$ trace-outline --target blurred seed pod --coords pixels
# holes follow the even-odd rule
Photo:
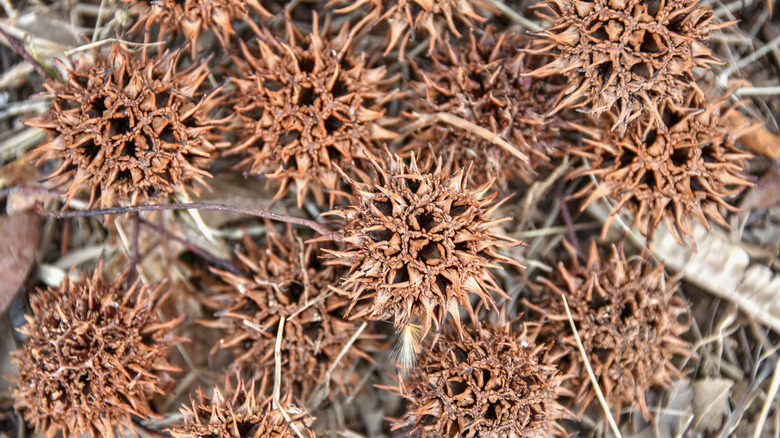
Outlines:
[[[97,52],[94,59],[78,58],[75,70],[69,70],[69,82],[47,81],[45,96],[54,98],[49,111],[34,119],[26,121],[28,125],[45,129],[50,133],[49,140],[35,151],[40,163],[46,160],[57,160],[62,164],[49,177],[55,186],[67,186],[67,202],[82,191],[90,193],[89,205],[98,204],[102,207],[145,202],[187,190],[197,192],[194,182],[205,187],[211,153],[217,148],[214,141],[220,138],[214,129],[215,122],[207,115],[217,101],[213,94],[205,95],[199,91],[208,73],[206,64],[195,64],[181,71],[175,71],[181,52],[168,52],[150,59],[145,50],[134,54],[116,42],[107,57]]]
[[[50,438],[61,432],[64,437],[76,437],[85,434],[92,437],[116,437],[116,431],[128,429],[134,433],[133,416],[144,418],[156,417],[150,402],[157,395],[166,392],[173,383],[169,373],[180,371],[169,363],[166,357],[168,347],[181,340],[170,335],[170,331],[184,320],[185,316],[162,323],[156,313],[166,287],[162,284],[150,289],[128,280],[129,269],[109,283],[103,277],[102,260],[90,277],[76,283],[65,277],[62,287],[38,291],[30,296],[33,315],[27,317],[27,325],[20,330],[27,338],[23,348],[12,353],[12,359],[19,366],[14,391],[15,407],[24,413],[24,417],[39,432]]]
[[[486,324],[475,329],[464,330],[459,334],[448,332],[429,350],[422,354],[418,365],[410,370],[407,380],[399,379],[398,388],[392,388],[409,402],[404,417],[391,420],[393,430],[411,426],[411,435],[423,437],[542,437],[565,434],[558,421],[564,417],[566,410],[556,402],[563,378],[554,366],[549,364],[545,345],[536,345],[524,326],[518,333],[508,324],[500,328]]]
[[[346,221],[342,231],[346,247],[340,251],[324,250],[334,256],[332,263],[350,266],[338,292],[352,299],[351,309],[357,305],[359,310],[350,317],[367,317],[371,319],[392,319],[398,330],[409,325],[415,317],[420,320],[423,334],[428,333],[432,322],[440,328],[449,312],[460,328],[460,305],[466,309],[472,320],[476,320],[469,294],[477,295],[488,309],[496,306],[490,292],[505,296],[488,269],[504,263],[520,266],[517,262],[498,253],[498,248],[515,246],[521,243],[491,229],[511,218],[489,219],[501,203],[493,202],[497,194],[485,195],[490,189],[490,183],[473,190],[466,188],[471,166],[467,166],[450,175],[443,170],[441,161],[420,163],[413,155],[408,167],[399,156],[392,154],[383,164],[376,163],[377,181],[372,183],[353,182],[355,195],[351,205],[331,212]]]
[[[561,99],[551,112],[574,106],[586,108],[597,115],[612,110],[616,116],[611,127],[624,134],[628,123],[646,112],[654,116],[649,122],[663,125],[663,119],[656,108],[666,103],[681,105],[689,91],[698,89],[693,73],[697,67],[709,69],[711,65],[720,63],[708,47],[710,32],[733,23],[713,24],[714,14],[710,8],[699,6],[699,0],[645,2],[641,0],[545,0],[539,7],[541,17],[553,23],[551,28],[535,34],[539,39],[540,51],[552,55],[551,62],[529,74],[536,77],[563,74],[571,85],[561,94]]]
[[[203,324],[225,331],[225,335],[212,351],[222,348],[232,351],[235,357],[234,363],[258,376],[274,367],[274,352],[280,318],[286,318],[281,346],[283,375],[294,389],[296,395],[306,401],[317,385],[329,377],[336,386],[344,390],[352,383],[344,371],[360,358],[373,360],[362,348],[371,348],[367,335],[361,335],[341,359],[333,375],[326,376],[328,370],[357,329],[357,325],[342,318],[349,302],[328,289],[328,285],[337,283],[338,272],[335,267],[322,265],[318,257],[321,245],[313,243],[307,244],[288,227],[283,235],[278,232],[269,222],[266,248],[259,248],[247,237],[244,244],[245,252],[235,252],[243,272],[239,274],[212,269],[220,278],[220,284],[212,287],[215,293],[204,300],[207,307],[216,311],[217,319]]]
[[[154,24],[158,26],[156,41],[166,41],[172,35],[182,33],[190,45],[190,49],[193,54],[198,50],[198,42],[203,31],[213,31],[225,51],[229,49],[231,36],[235,33],[233,23],[240,21],[252,20],[252,15],[256,14],[263,18],[269,18],[273,15],[266,9],[269,0],[158,0],[154,1],[140,0],[121,0],[129,5],[131,14],[137,16],[137,20],[129,32],[133,33],[141,29],[148,33]]]
[[[662,219],[677,241],[682,244],[685,236],[691,234],[690,220],[694,218],[709,229],[708,218],[727,228],[728,224],[719,211],[721,207],[729,211],[739,211],[725,201],[728,197],[736,195],[752,183],[746,180],[743,161],[752,156],[735,146],[735,140],[755,127],[747,125],[735,130],[728,122],[730,113],[737,111],[737,105],[729,104],[727,95],[714,102],[705,102],[693,91],[686,96],[683,108],[664,103],[659,109],[667,127],[654,124],[650,115],[645,115],[632,122],[624,137],[611,130],[609,126],[618,116],[613,112],[606,113],[602,120],[593,122],[596,128],[582,129],[589,138],[584,139],[589,148],[590,169],[578,169],[575,174],[594,175],[596,183],[590,182],[573,197],[586,197],[583,207],[606,195],[616,201],[611,215],[604,224],[602,234],[605,235],[619,211],[626,206],[640,231],[649,240]]]
[[[415,113],[447,112],[496,133],[529,157],[529,163],[525,163],[499,146],[463,129],[440,123],[433,123],[417,131],[400,153],[404,155],[419,150],[423,159],[429,154],[442,157],[447,167],[457,170],[473,160],[475,171],[471,174],[474,184],[481,185],[495,177],[500,188],[517,176],[529,183],[533,181],[537,170],[541,165],[549,167],[550,157],[555,150],[566,148],[562,132],[567,122],[559,115],[547,119],[543,116],[552,105],[555,97],[564,87],[554,78],[531,78],[523,75],[545,58],[527,54],[518,50],[528,45],[522,36],[511,31],[505,31],[496,36],[492,25],[478,39],[470,33],[470,45],[453,47],[447,44],[444,56],[432,56],[433,66],[424,70],[415,66],[421,80],[411,83],[410,87],[416,96],[425,96],[414,108]]]
[[[316,437],[310,426],[314,419],[299,407],[293,404],[292,396],[288,395],[280,400],[281,408],[290,416],[291,422],[288,423],[280,409],[273,406],[271,394],[268,390],[268,381],[267,374],[260,379],[260,389],[255,389],[256,380],[252,379],[248,386],[241,377],[240,372],[236,371],[234,380],[226,376],[223,390],[216,386],[209,397],[198,387],[196,399],[191,399],[191,407],[186,406],[181,409],[183,416],[182,423],[167,431],[175,438],[297,438],[301,436],[311,438]]]
[[[365,159],[375,157],[378,152],[375,142],[394,138],[395,134],[383,128],[390,121],[384,116],[383,103],[389,97],[385,67],[369,68],[364,55],[357,56],[352,52],[348,26],[343,26],[338,35],[331,37],[328,18],[321,32],[316,13],[311,34],[304,36],[294,25],[288,14],[285,22],[287,35],[284,40],[264,28],[255,28],[259,50],[251,49],[241,41],[242,56],[233,57],[238,73],[234,79],[236,89],[232,102],[238,121],[239,143],[226,154],[240,154],[244,159],[237,167],[251,174],[265,175],[280,184],[275,199],[280,199],[287,193],[290,183],[295,182],[299,207],[311,190],[318,204],[324,204],[324,189],[339,189],[341,180],[333,164],[357,173]]]
[[[468,28],[474,28],[488,19],[482,15],[489,10],[488,3],[482,0],[402,0],[391,2],[379,0],[330,0],[327,7],[340,7],[333,12],[337,14],[351,13],[367,6],[368,10],[363,16],[362,20],[357,24],[353,33],[365,29],[369,29],[381,22],[387,22],[389,29],[384,55],[386,56],[400,43],[399,58],[404,58],[405,48],[409,41],[415,41],[416,31],[423,31],[429,39],[428,46],[428,54],[432,53],[437,43],[441,43],[448,32],[460,38],[459,26],[464,25]]]
[[[559,263],[556,276],[551,279],[541,278],[540,282],[544,286],[545,302],[534,309],[544,313],[548,322],[540,339],[548,339],[570,349],[564,361],[571,364],[579,379],[571,379],[582,412],[595,401],[595,394],[569,324],[563,301],[565,296],[582,343],[608,405],[618,419],[623,406],[637,406],[645,418],[651,417],[644,394],[652,387],[670,388],[673,381],[684,377],[672,361],[674,356],[694,357],[689,344],[680,337],[689,330],[690,318],[685,300],[675,293],[680,284],[665,277],[663,264],[653,268],[646,255],[626,258],[621,244],[613,247],[611,256],[602,258],[594,241],[590,247],[587,261],[582,265],[570,245],[565,245],[571,256],[569,266]]]

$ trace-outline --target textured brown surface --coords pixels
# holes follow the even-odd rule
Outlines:
[[[572,368],[566,372],[580,377],[571,380],[581,412],[597,401],[569,324],[562,297],[565,296],[590,363],[609,407],[617,419],[623,407],[637,407],[646,418],[651,416],[644,394],[652,387],[671,387],[673,382],[684,377],[672,360],[675,355],[692,356],[689,345],[680,338],[688,330],[690,318],[686,302],[675,293],[680,284],[665,277],[663,264],[654,268],[645,256],[626,258],[621,246],[613,246],[611,255],[607,257],[600,255],[594,241],[590,247],[587,261],[580,263],[574,251],[569,248],[573,260],[567,265],[560,263],[553,280],[541,279],[545,292],[544,312],[550,320],[540,337],[568,348],[568,355],[560,364],[570,363]]]
[[[267,375],[257,380],[251,379],[247,385],[237,371],[235,379],[226,376],[223,388],[215,387],[212,394],[208,396],[200,387],[195,398],[191,400],[191,406],[186,406],[181,409],[183,416],[182,423],[168,430],[174,438],[297,438],[301,436],[305,438],[314,438],[315,434],[310,428],[313,418],[294,405],[290,397],[286,397],[280,401],[293,423],[288,424],[281,411],[273,406]],[[257,381],[260,381],[260,388],[255,387]],[[293,427],[301,434],[294,432]]]
[[[157,58],[149,59],[144,51],[132,52],[115,42],[108,56],[96,53],[94,59],[79,58],[68,82],[47,81],[45,95],[54,98],[49,111],[26,124],[46,129],[50,134],[49,140],[36,150],[41,162],[52,159],[60,162],[59,168],[49,176],[53,184],[66,187],[68,200],[82,192],[89,192],[89,204],[105,207],[121,204],[133,204],[166,197],[176,192],[195,190],[194,183],[205,187],[210,154],[215,150],[213,121],[206,117],[215,100],[198,92],[208,73],[206,64],[196,64],[177,73],[176,67],[180,52],[167,52]]]
[[[378,23],[386,21],[389,26],[386,42],[385,56],[400,43],[399,50],[401,59],[409,41],[421,42],[425,39],[417,36],[417,32],[423,33],[429,40],[428,52],[432,53],[436,44],[444,41],[447,31],[458,37],[462,36],[458,29],[471,28],[487,20],[479,12],[484,11],[485,3],[480,0],[400,0],[391,2],[380,0],[331,0],[327,5],[339,7],[334,13],[348,13],[367,7],[368,11],[364,15],[360,22],[356,25],[356,30],[374,26]]]
[[[419,96],[414,111],[418,113],[448,112],[496,133],[530,158],[527,164],[499,146],[458,127],[435,123],[415,132],[411,141],[403,147],[403,155],[418,151],[423,159],[429,154],[442,157],[447,167],[456,170],[473,161],[475,165],[470,177],[477,186],[495,177],[499,188],[503,188],[511,180],[518,177],[529,183],[533,181],[539,167],[549,167],[553,150],[566,148],[562,130],[567,125],[560,115],[545,119],[544,115],[552,106],[556,95],[564,88],[558,78],[533,78],[521,76],[545,61],[547,57],[528,55],[520,50],[528,44],[520,34],[509,30],[496,34],[495,29],[490,25],[478,39],[471,33],[469,43],[449,45],[432,56],[433,64],[430,68],[416,68],[419,79],[408,85],[413,95]]]
[[[393,138],[394,134],[382,127],[384,120],[381,100],[389,90],[385,83],[386,67],[369,68],[365,56],[356,56],[349,48],[348,27],[343,26],[337,36],[330,37],[327,26],[320,31],[315,13],[312,32],[306,36],[296,28],[288,16],[286,23],[286,39],[279,38],[266,29],[255,28],[257,48],[241,41],[241,56],[233,57],[238,73],[234,81],[237,88],[232,101],[237,117],[237,130],[242,140],[227,153],[243,157],[238,169],[251,174],[265,175],[279,185],[276,199],[285,196],[290,184],[295,182],[299,207],[311,190],[318,204],[324,204],[324,189],[338,189],[342,181],[332,164],[358,172],[366,158],[376,157],[379,150],[375,142]]]
[[[59,430],[66,437],[76,437],[85,434],[94,437],[115,437],[117,428],[134,430],[132,416],[148,418],[156,415],[150,401],[157,395],[166,392],[174,382],[168,373],[180,371],[169,364],[166,357],[168,347],[178,340],[169,333],[185,317],[161,323],[155,312],[164,289],[164,284],[152,289],[127,283],[127,271],[109,283],[103,278],[102,263],[85,280],[74,283],[66,278],[61,288],[41,290],[29,297],[33,312],[22,331],[27,337],[24,347],[11,355],[19,367],[14,395],[17,409],[23,412],[26,420],[47,437],[54,437]]]
[[[562,381],[555,366],[546,364],[547,348],[535,345],[524,328],[518,333],[508,324],[500,329],[484,324],[475,330],[465,330],[460,336],[454,333],[443,336],[432,350],[421,355],[418,366],[410,370],[408,379],[400,382],[398,392],[410,402],[403,418],[393,420],[393,429],[410,426],[413,436],[430,437],[500,437],[505,438],[538,437],[561,434],[563,428],[556,422],[563,417],[564,410],[556,401],[558,389]]]
[[[283,341],[280,349],[284,371],[285,387],[294,388],[296,397],[307,400],[318,383],[323,383],[328,369],[357,329],[357,324],[344,320],[344,313],[349,303],[346,299],[328,290],[328,284],[337,284],[339,271],[333,266],[323,266],[319,259],[321,244],[305,244],[289,226],[284,234],[278,233],[270,223],[265,247],[258,248],[250,239],[245,239],[244,250],[236,253],[238,264],[243,271],[240,275],[213,269],[222,282],[213,286],[213,294],[206,298],[204,304],[218,315],[218,320],[205,323],[226,333],[217,348],[229,349],[235,355],[234,363],[256,377],[274,368],[274,351],[280,317],[286,318]],[[333,384],[343,389],[346,383],[342,371],[349,368],[360,356],[372,360],[362,349],[367,345],[359,338],[341,359],[333,377]]]
[[[441,161],[421,163],[413,156],[408,166],[396,155],[390,155],[385,163],[377,165],[378,180],[372,184],[355,183],[356,196],[352,205],[333,212],[346,221],[343,231],[346,248],[341,251],[327,251],[335,257],[333,262],[350,266],[339,291],[349,297],[358,309],[351,317],[366,316],[373,319],[391,319],[398,330],[419,318],[423,328],[422,333],[427,333],[433,323],[440,328],[449,313],[459,325],[460,305],[475,319],[469,295],[475,294],[488,309],[495,309],[492,293],[503,294],[489,271],[499,263],[518,264],[513,260],[498,253],[498,248],[517,245],[521,243],[491,229],[509,218],[489,219],[495,208],[495,193],[488,195],[489,184],[473,190],[467,188],[470,165],[450,175],[441,169]]]
[[[622,133],[626,130],[626,124],[644,112],[654,115],[653,123],[664,124],[656,108],[663,103],[682,104],[687,91],[699,88],[692,70],[700,67],[707,68],[720,62],[713,56],[708,44],[711,32],[722,26],[712,24],[714,16],[709,8],[699,6],[699,0],[645,2],[641,0],[547,0],[540,5],[541,15],[553,23],[552,27],[536,34],[539,39],[540,51],[553,55],[551,62],[533,72],[532,76],[565,75],[571,85],[562,93],[562,99],[553,111],[574,105],[585,107],[598,115],[612,109],[617,116],[611,127]]]
[[[153,25],[157,25],[157,40],[164,41],[172,35],[181,32],[189,42],[193,54],[199,49],[198,41],[203,31],[207,30],[214,33],[224,49],[229,49],[231,36],[235,33],[233,23],[250,19],[255,15],[265,18],[271,17],[270,13],[263,5],[264,0],[187,0],[183,1],[169,0],[158,0],[154,1],[140,0],[121,0],[125,3],[129,4],[130,12],[137,16],[137,20],[129,32],[134,32],[138,30],[149,32]]]
[[[575,196],[586,196],[585,205],[605,196],[617,201],[610,217],[602,227],[605,234],[620,210],[625,207],[632,215],[641,233],[649,239],[662,220],[681,243],[691,232],[690,220],[694,219],[709,228],[708,219],[728,228],[727,223],[719,210],[738,211],[726,201],[750,185],[744,174],[744,163],[751,155],[737,148],[734,143],[744,133],[751,129],[747,124],[735,129],[727,122],[729,114],[737,111],[736,106],[729,104],[727,95],[715,102],[704,101],[691,91],[684,102],[687,107],[701,109],[693,110],[666,104],[657,109],[667,123],[666,129],[653,122],[648,113],[632,122],[623,137],[609,128],[616,116],[613,112],[596,124],[598,128],[585,130],[589,138],[584,139],[589,148],[590,170],[575,172],[594,176],[598,184],[591,182]]]

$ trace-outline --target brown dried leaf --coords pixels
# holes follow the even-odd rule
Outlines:
[[[3,280],[0,284],[0,313],[4,312],[8,304],[23,283],[34,261],[35,254],[42,234],[42,225],[40,216],[32,212],[28,212],[9,216],[0,216],[0,233],[3,237],[0,241],[0,276]]]
[[[740,143],[747,149],[757,154],[773,159],[780,157],[780,136],[772,133],[763,127],[744,134],[740,139]],[[735,128],[746,125],[754,121],[741,113],[735,111],[729,116],[729,121]]]
[[[764,208],[770,208],[780,204],[780,168],[774,167],[761,177],[756,186],[750,189],[741,203],[740,208],[745,211],[749,211]]]

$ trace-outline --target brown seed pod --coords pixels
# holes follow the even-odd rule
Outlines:
[[[334,13],[350,13],[368,5],[368,11],[355,28],[355,32],[375,26],[379,22],[387,22],[389,26],[386,49],[383,55],[387,56],[400,41],[399,58],[404,58],[405,47],[409,41],[415,40],[415,33],[422,30],[429,38],[429,54],[432,53],[437,42],[441,43],[446,32],[442,29],[446,22],[447,31],[460,38],[457,22],[461,22],[471,29],[487,20],[477,10],[486,11],[487,3],[481,0],[401,0],[390,2],[379,0],[330,0],[327,7],[340,6]]]
[[[525,163],[501,147],[463,129],[440,123],[433,123],[414,133],[413,138],[401,151],[402,156],[419,149],[422,159],[428,155],[441,156],[448,167],[457,170],[473,160],[475,171],[471,175],[475,184],[480,185],[495,177],[501,188],[517,176],[529,183],[533,181],[537,168],[548,164],[553,150],[565,147],[561,132],[567,123],[558,115],[545,120],[544,115],[551,105],[554,98],[563,87],[552,78],[536,78],[524,77],[533,63],[538,64],[540,58],[517,50],[527,45],[522,36],[507,30],[496,37],[493,26],[489,26],[478,40],[471,34],[470,45],[453,47],[447,44],[444,59],[433,56],[433,66],[425,71],[415,68],[423,80],[409,84],[415,95],[426,97],[414,109],[416,113],[447,112],[496,133],[529,157],[529,163]]]
[[[47,81],[45,95],[55,98],[47,112],[26,124],[48,130],[51,138],[34,152],[41,157],[39,162],[50,159],[61,161],[60,167],[49,176],[56,186],[67,186],[67,202],[82,190],[89,191],[89,206],[96,204],[104,207],[162,198],[185,190],[196,191],[193,182],[204,186],[211,152],[215,150],[214,121],[207,116],[215,101],[212,95],[205,96],[198,90],[208,73],[206,64],[194,65],[180,72],[175,72],[180,52],[168,52],[150,60],[145,51],[134,54],[115,42],[107,58],[98,52],[92,60],[78,59],[67,83]]]
[[[182,322],[185,317],[161,323],[156,312],[165,288],[160,285],[151,290],[136,283],[128,284],[129,269],[109,283],[103,277],[102,260],[91,276],[77,282],[65,278],[61,288],[41,290],[29,297],[34,315],[27,317],[27,325],[20,331],[28,337],[23,348],[12,353],[13,361],[19,366],[14,394],[17,409],[23,410],[25,419],[38,431],[51,438],[61,431],[64,437],[76,437],[85,434],[94,437],[116,437],[116,429],[128,429],[135,433],[132,416],[147,418],[156,416],[149,402],[158,394],[163,393],[174,383],[168,373],[180,371],[167,362],[167,347],[180,340],[170,335],[170,330]]]
[[[410,403],[403,418],[392,420],[394,430],[411,425],[411,435],[424,437],[538,437],[562,434],[563,428],[557,421],[564,416],[565,411],[556,401],[563,380],[554,366],[547,363],[547,349],[530,338],[525,327],[518,333],[507,324],[500,328],[484,325],[474,330],[465,330],[461,334],[447,333],[428,351],[421,355],[419,365],[410,370],[407,381],[399,380],[399,387],[395,390]]]
[[[415,317],[422,321],[422,333],[428,333],[432,320],[439,328],[449,312],[460,328],[459,306],[465,307],[472,319],[476,319],[469,298],[470,293],[477,295],[488,309],[495,306],[490,291],[506,296],[497,285],[488,269],[497,267],[495,263],[520,264],[498,253],[498,248],[515,246],[521,243],[490,229],[511,218],[489,219],[500,203],[494,203],[496,194],[484,195],[491,189],[488,183],[474,190],[466,188],[471,165],[461,169],[451,176],[443,171],[441,161],[421,163],[413,156],[408,167],[398,155],[388,155],[386,164],[375,164],[378,180],[374,183],[352,183],[357,194],[351,205],[330,213],[341,216],[346,222],[342,231],[346,248],[340,251],[325,250],[336,258],[331,262],[350,266],[350,271],[343,279],[340,293],[349,296],[352,301],[350,309],[360,302],[362,306],[351,318],[366,316],[372,319],[393,319],[397,330],[407,326]]]
[[[250,238],[245,239],[245,253],[237,251],[236,255],[244,271],[241,275],[213,269],[223,283],[213,287],[216,293],[205,300],[206,306],[217,311],[218,319],[204,324],[226,331],[226,335],[212,351],[218,348],[228,349],[234,353],[236,365],[254,373],[256,377],[274,367],[274,352],[280,318],[285,317],[284,334],[280,349],[285,377],[293,385],[296,395],[307,400],[318,383],[323,383],[327,372],[348,341],[356,333],[357,325],[342,318],[349,302],[328,290],[328,285],[336,283],[339,274],[334,267],[321,265],[319,258],[320,244],[306,244],[288,227],[285,234],[279,234],[269,222],[266,248],[257,248]],[[366,336],[362,334],[341,359],[331,378],[333,383],[343,389],[350,383],[342,372],[359,358],[372,359],[361,349],[366,347]]]
[[[727,95],[712,104],[698,99],[696,93],[691,92],[684,103],[687,109],[665,104],[658,108],[668,128],[653,123],[649,115],[645,115],[631,123],[625,135],[621,136],[610,130],[609,124],[619,116],[610,111],[600,122],[599,128],[582,130],[591,138],[585,140],[590,147],[591,170],[579,170],[574,173],[596,176],[597,184],[591,182],[574,196],[587,196],[584,206],[605,195],[617,201],[603,228],[604,236],[620,210],[625,206],[634,216],[634,221],[649,241],[662,219],[674,237],[682,244],[684,236],[691,234],[690,219],[695,218],[709,229],[708,217],[724,227],[729,227],[717,208],[723,207],[731,211],[739,210],[726,202],[726,198],[737,194],[752,183],[745,181],[743,160],[751,156],[735,147],[735,141],[752,127],[748,126],[736,130],[728,124],[729,114],[737,110],[735,105],[729,105]]]
[[[623,134],[629,122],[645,112],[655,115],[651,121],[663,125],[663,119],[655,109],[666,102],[681,105],[688,91],[697,88],[693,72],[698,67],[706,68],[719,63],[707,45],[712,31],[730,24],[712,25],[714,15],[709,8],[698,6],[700,0],[667,1],[649,2],[641,0],[544,0],[542,16],[553,23],[552,27],[536,34],[540,39],[541,51],[553,55],[552,61],[529,75],[539,77],[560,74],[565,75],[571,85],[561,95],[562,99],[551,113],[570,106],[586,107],[597,115],[613,109],[616,116],[611,127]]]
[[[551,321],[543,332],[552,340],[570,349],[566,360],[574,366],[573,374],[579,374],[579,379],[569,380],[580,387],[574,389],[582,412],[595,400],[595,393],[587,374],[566,314],[562,297],[565,296],[584,348],[608,404],[617,417],[624,405],[637,406],[646,418],[650,416],[645,397],[646,391],[652,387],[670,387],[673,380],[684,377],[671,360],[676,355],[693,357],[689,344],[680,338],[689,328],[688,310],[685,301],[674,293],[680,284],[664,277],[664,265],[653,267],[645,255],[627,260],[621,245],[613,247],[611,257],[601,257],[594,241],[585,264],[580,264],[573,249],[567,245],[572,258],[569,267],[559,263],[557,276],[554,280],[542,279],[548,302],[536,310],[543,310]]]
[[[323,188],[336,190],[342,182],[333,165],[358,170],[363,160],[376,156],[378,149],[374,142],[393,138],[395,134],[383,128],[386,121],[382,107],[387,94],[385,67],[369,68],[364,55],[357,57],[351,52],[347,26],[343,26],[339,34],[331,39],[326,22],[322,33],[315,13],[311,35],[305,37],[296,29],[288,15],[286,21],[287,37],[284,41],[266,29],[255,28],[259,50],[252,50],[242,41],[242,57],[233,57],[239,73],[234,80],[236,87],[233,104],[238,119],[240,143],[226,153],[245,157],[238,167],[252,174],[264,175],[280,184],[275,200],[285,195],[291,182],[296,184],[298,206],[302,204],[311,189],[318,203],[324,204]]]
[[[199,387],[197,391],[197,399],[191,399],[192,407],[186,406],[181,409],[183,416],[183,423],[167,431],[175,438],[296,438],[302,437],[312,438],[316,437],[310,426],[314,419],[292,403],[292,398],[289,394],[280,400],[281,408],[291,417],[289,424],[280,409],[273,406],[271,395],[267,389],[268,379],[266,374],[262,377],[259,390],[254,389],[256,380],[252,379],[248,388],[237,370],[234,385],[228,375],[225,379],[224,389],[214,388],[212,396],[207,396]]]
[[[226,51],[230,46],[230,38],[235,33],[233,22],[250,20],[253,11],[263,18],[269,18],[273,15],[266,9],[260,0],[187,0],[183,1],[171,0],[121,0],[129,5],[131,13],[137,16],[138,20],[129,31],[131,33],[142,28],[147,33],[153,25],[159,25],[156,41],[164,41],[169,38],[171,34],[182,33],[190,44],[190,49],[194,54],[198,47],[198,41],[202,31],[207,30],[213,32],[216,36]]]

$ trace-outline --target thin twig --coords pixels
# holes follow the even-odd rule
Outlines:
[[[33,57],[26,50],[16,39],[11,36],[0,26],[0,35],[7,40],[12,49],[26,61],[29,62],[42,77],[48,80],[54,80],[54,77]]]
[[[594,373],[586,352],[580,338],[566,299],[565,294],[561,294],[570,326],[574,334],[576,342],[588,374],[590,380],[600,404],[606,416],[610,426],[613,432],[617,438],[622,438],[621,433],[615,421],[598,384],[598,381]]]
[[[78,211],[53,211],[45,209],[39,203],[35,208],[37,213],[43,216],[61,219],[66,218],[119,214],[148,211],[179,210],[210,210],[225,211],[268,219],[307,227],[331,240],[341,241],[344,237],[339,233],[322,224],[312,220],[282,215],[263,211],[222,204],[196,203],[174,203],[170,204],[158,204],[128,207],[116,207]]]
[[[281,405],[280,401],[281,381],[281,344],[283,336],[285,317],[280,318],[274,352],[275,369],[274,372],[274,384],[272,397],[273,407],[281,412],[288,425],[299,438],[304,438],[301,433],[292,421],[291,417]]]

